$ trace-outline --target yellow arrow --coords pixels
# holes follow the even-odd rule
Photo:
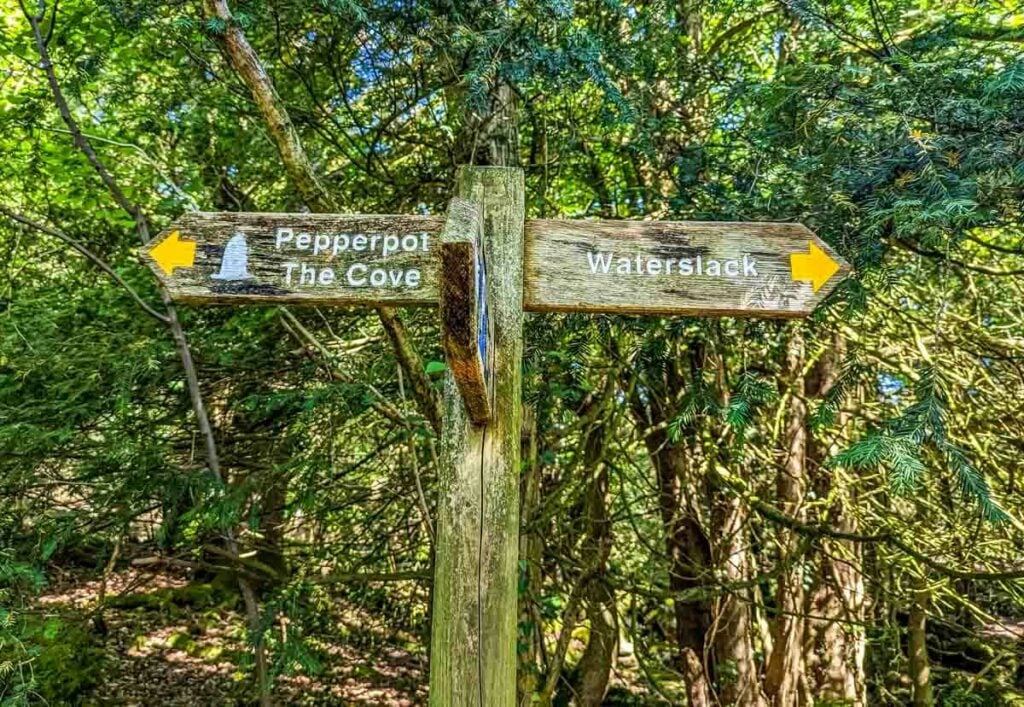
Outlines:
[[[182,267],[190,267],[194,264],[196,247],[196,241],[181,240],[179,230],[174,230],[163,240],[151,248],[149,254],[167,276],[171,276],[175,268]]]
[[[812,283],[812,287],[815,294],[834,275],[839,271],[840,265],[812,241],[809,241],[809,253],[791,253],[791,261],[792,281],[808,281]]]

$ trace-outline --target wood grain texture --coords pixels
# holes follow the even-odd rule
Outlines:
[[[482,319],[479,305],[487,293],[479,291],[478,265],[482,264],[481,243],[481,216],[479,204],[455,196],[450,204],[445,225],[440,235],[440,297],[439,302],[442,326],[442,344],[447,364],[461,393],[469,416],[474,424],[484,424],[491,419],[490,397],[480,348]],[[489,332],[485,331],[482,335],[489,340]]]
[[[511,707],[515,704],[520,436],[522,415],[521,394],[522,325],[524,178],[520,169],[492,167],[462,167],[457,178],[457,196],[482,202],[484,218],[483,251],[489,270],[486,288],[493,329],[489,366],[493,380],[492,422],[484,427],[471,424],[453,375],[446,374],[440,463],[430,680],[430,704],[436,707]]]
[[[155,239],[144,251],[145,259],[177,302],[221,304],[275,302],[346,305],[436,305],[438,293],[437,283],[438,265],[436,242],[443,223],[442,218],[426,216],[205,212],[195,212],[184,215]],[[180,231],[180,238],[197,241],[195,262],[192,267],[178,268],[168,277],[155,263],[149,252],[174,230]],[[248,247],[247,265],[251,278],[235,281],[214,279],[220,271],[227,243],[238,234],[242,234]],[[291,284],[286,279],[286,263],[306,263],[319,273],[330,267],[334,273],[334,282],[328,285],[300,283],[294,270]],[[346,270],[356,263],[366,264],[368,271],[359,273],[358,277],[368,276],[371,269],[383,269],[390,277],[385,287],[353,286],[346,282]],[[389,235],[412,239],[426,237],[426,248],[384,254],[382,238]],[[314,254],[312,240],[308,249],[298,250],[294,239],[303,233],[332,237],[329,251]],[[397,284],[390,280],[393,273],[409,273],[412,269],[419,272],[418,285],[411,288],[403,278]],[[281,250],[276,247],[277,228],[291,228],[295,235]],[[333,236],[350,237],[350,248],[334,253]],[[354,250],[352,241],[358,234],[367,237],[366,250]],[[375,235],[378,239],[374,250],[368,249]]]
[[[532,220],[526,221],[525,284],[524,307],[528,312],[571,311],[649,315],[789,317],[807,316],[849,272],[852,268],[803,225],[782,223]],[[793,282],[789,255],[806,251],[812,241],[839,263],[839,271],[815,294],[809,282]],[[710,261],[737,261],[740,277],[681,274],[678,270],[680,260],[688,260],[695,271],[697,256],[705,269]],[[609,272],[593,273],[590,260],[600,253],[612,255]],[[757,277],[742,276],[743,255],[756,262]],[[637,255],[645,269],[651,261],[661,262],[658,273],[636,272]],[[619,257],[632,260],[630,274],[618,273]]]

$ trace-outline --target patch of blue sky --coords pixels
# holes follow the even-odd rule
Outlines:
[[[104,96],[97,96],[95,103],[95,107],[91,110],[85,106],[79,106],[75,111],[79,117],[83,117],[88,118],[91,123],[95,125],[101,124],[105,119],[107,114],[105,108],[107,101]]]
[[[332,111],[337,111],[343,109],[346,103],[351,104],[355,103],[362,97],[365,92],[362,86],[346,88],[345,98],[339,95],[335,95],[328,99],[327,104]]]
[[[167,109],[165,115],[170,122],[176,124],[180,123],[186,115],[187,115],[192,111],[193,107],[187,103],[180,103]]]
[[[412,56],[412,49],[404,46],[398,53],[382,45],[382,40],[378,32],[369,31],[366,41],[360,45],[352,65],[355,75],[362,80],[371,83],[379,78],[382,70],[397,63],[410,60]]]
[[[725,114],[719,122],[720,128],[727,131],[733,131],[738,129],[743,124],[743,116],[737,112],[730,112]]]
[[[162,198],[167,199],[176,204],[185,205],[191,208],[195,208],[195,201],[184,192],[182,185],[177,185],[164,181],[159,181],[156,186],[156,191]]]
[[[430,107],[430,101],[429,97],[422,97],[412,102],[402,111],[398,115],[402,123],[414,119],[416,115],[426,108]]]
[[[895,404],[899,402],[899,395],[906,387],[905,383],[899,378],[888,373],[883,372],[877,375],[876,383],[878,391],[885,401],[891,404]]]
[[[364,136],[372,132],[380,123],[380,117],[375,114],[370,117],[369,122],[365,124],[359,123],[350,127],[358,134]]]
[[[364,82],[371,83],[379,78],[378,62],[386,62],[390,52],[379,49],[379,39],[371,32],[368,39],[359,46],[352,65],[355,75]]]

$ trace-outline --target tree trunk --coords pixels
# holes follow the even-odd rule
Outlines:
[[[665,546],[668,559],[669,587],[674,597],[675,639],[679,654],[680,668],[684,676],[690,703],[694,707],[712,705],[710,679],[704,667],[705,636],[711,623],[711,616],[707,602],[699,599],[683,599],[683,593],[698,587],[708,578],[711,563],[710,544],[698,520],[690,510],[684,507],[681,480],[691,476],[687,468],[691,455],[687,447],[677,446],[670,442],[666,431],[662,428],[647,435],[645,442],[654,465],[657,478],[659,510],[665,534]],[[692,489],[686,489],[687,496],[692,496]]]
[[[800,703],[800,683],[804,665],[803,660],[805,621],[805,602],[801,558],[794,556],[800,550],[796,533],[779,528],[780,562],[788,565],[779,578],[777,588],[777,614],[772,629],[773,646],[765,679],[765,690],[772,704],[778,707],[791,707]],[[787,346],[784,375],[790,387],[785,429],[787,445],[786,457],[778,473],[776,485],[778,507],[791,516],[800,520],[803,516],[802,503],[806,487],[807,408],[804,396],[804,342],[802,332],[795,327]]]
[[[586,612],[590,625],[587,646],[578,665],[578,684],[576,695],[578,704],[585,707],[597,707],[603,703],[608,687],[618,647],[618,617],[616,609],[614,590],[605,578],[593,579],[589,584],[585,594]]]
[[[752,600],[747,589],[730,589],[723,592],[717,600],[714,639],[715,657],[719,703],[723,706],[752,707],[764,704],[761,689],[753,642]],[[748,510],[741,499],[718,492],[715,497],[712,524],[714,529],[712,544],[718,576],[725,582],[740,584],[749,580],[751,563],[749,541],[747,534]]]
[[[841,701],[854,707],[866,706],[865,648],[866,636],[861,624],[865,615],[865,595],[862,548],[859,543],[823,538],[817,556],[814,584],[808,601],[809,613],[813,617],[808,623],[805,655],[813,694],[819,698]],[[817,498],[834,500],[826,515],[827,522],[841,532],[854,533],[858,530],[856,519],[848,510],[855,501],[844,468],[825,468],[828,458],[839,451],[838,440],[811,439],[809,464]],[[816,365],[808,382],[808,395],[820,398],[828,394],[840,375],[845,346],[841,335],[835,334],[828,350]],[[846,413],[840,413],[835,422],[841,433],[850,422]]]
[[[690,499],[701,497],[698,481],[699,455],[695,428],[691,426],[680,434],[678,443],[671,440],[668,433],[668,424],[674,414],[662,401],[663,397],[671,398],[687,384],[675,360],[668,360],[663,373],[651,371],[649,385],[659,387],[647,390],[646,401],[634,390],[630,400],[631,412],[643,436],[656,476],[659,513],[662,523],[667,561],[668,583],[673,599],[677,660],[686,685],[689,704],[693,707],[703,707],[713,705],[711,685],[715,679],[705,664],[706,638],[712,619],[709,603],[704,598],[685,598],[687,591],[699,588],[712,578],[710,543]],[[703,356],[702,346],[690,351],[691,367],[699,367]]]
[[[520,536],[520,570],[518,654],[517,687],[519,707],[530,707],[539,685],[539,643],[542,638],[542,627],[537,625],[534,598],[535,594],[540,591],[542,579],[540,565],[543,548],[543,542],[538,529],[533,526],[536,514],[540,506],[540,468],[537,450],[537,428],[535,416],[531,408],[524,406],[523,411],[522,444],[523,473],[521,485]]]
[[[745,503],[722,484],[718,467],[706,470],[711,500],[710,529],[709,536],[716,575],[721,581],[734,585],[721,592],[715,600],[712,643],[719,704],[723,706],[761,707],[764,703],[754,651],[751,590],[743,585],[750,579],[752,562],[748,529],[749,510]],[[704,457],[723,470],[743,463],[731,454],[732,438],[731,434],[722,435],[721,423],[706,417],[708,433],[702,437],[705,447]],[[726,342],[718,341],[716,348],[716,386],[718,403],[722,409],[728,409],[730,396],[726,375],[726,358],[721,348]]]
[[[930,593],[926,586],[926,580],[922,578],[914,592],[907,626],[910,678],[912,686],[912,706],[917,707],[931,707],[934,703],[926,641],[926,621],[930,597]]]
[[[277,583],[285,581],[288,574],[288,565],[284,550],[284,538],[285,523],[284,510],[287,498],[288,482],[287,477],[278,477],[270,480],[269,485],[263,489],[260,500],[259,531],[260,537],[256,559],[261,563],[272,570],[278,575],[273,581]]]
[[[618,644],[618,622],[614,591],[606,578],[608,560],[612,546],[612,524],[607,505],[609,471],[604,459],[606,448],[608,418],[597,406],[605,407],[605,398],[589,406],[596,415],[584,438],[583,471],[590,479],[587,490],[584,509],[585,537],[582,546],[582,560],[589,574],[583,593],[585,611],[589,621],[589,639],[578,666],[577,702],[586,707],[596,707],[602,703],[606,694]],[[589,418],[591,410],[585,408],[580,414]]]

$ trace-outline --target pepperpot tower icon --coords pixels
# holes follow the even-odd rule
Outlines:
[[[230,238],[225,247],[219,272],[212,275],[213,279],[233,281],[252,279],[253,277],[248,270],[248,247],[244,233],[237,233]]]

